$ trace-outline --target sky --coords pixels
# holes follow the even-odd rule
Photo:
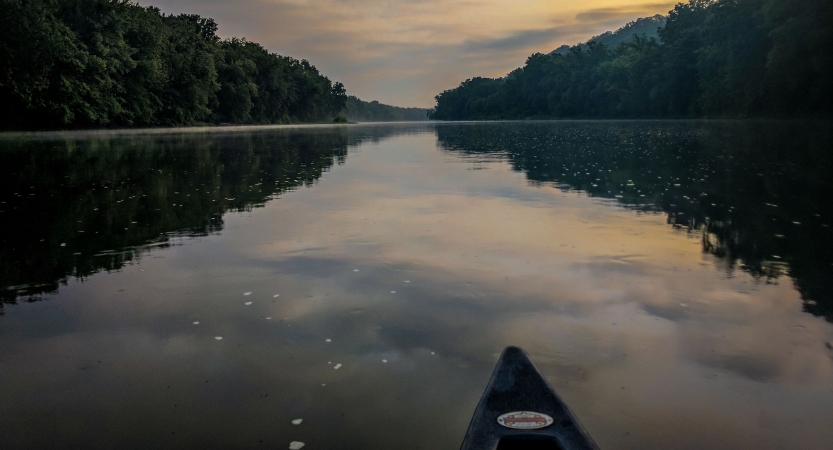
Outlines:
[[[349,95],[399,106],[433,107],[435,94],[456,87],[463,80],[477,76],[499,77],[522,65],[528,55],[537,52],[549,52],[563,44],[572,45],[641,17],[667,13],[676,2],[657,0],[229,0],[139,0],[139,4],[156,6],[166,13],[190,13],[213,18],[218,22],[220,37],[239,37],[260,43],[270,51],[299,59],[307,59],[329,78],[343,83]]]

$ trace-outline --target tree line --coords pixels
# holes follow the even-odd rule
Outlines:
[[[347,120],[353,121],[366,122],[403,121],[420,121],[427,120],[427,114],[428,110],[423,108],[409,108],[399,107],[383,104],[375,100],[368,102],[362,100],[354,96],[348,96],[343,113]]]
[[[429,118],[439,120],[473,120],[545,118],[655,118],[793,116],[830,115],[833,110],[833,53],[828,49],[833,37],[833,2],[826,0],[689,0],[670,11],[665,25],[658,29],[659,39],[637,36],[633,40],[611,47],[592,41],[585,46],[577,45],[564,54],[532,54],[523,66],[500,78],[472,78],[436,96],[436,107],[429,111]]]
[[[219,39],[215,20],[191,14],[168,15],[153,7],[143,7],[128,0],[0,0],[0,121],[0,129],[28,129],[192,125],[209,123],[264,124],[331,121],[346,106],[345,86],[328,78],[307,61],[270,53],[260,44],[242,39]]]

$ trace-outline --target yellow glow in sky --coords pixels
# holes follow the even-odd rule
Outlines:
[[[562,0],[558,1],[534,0],[242,0],[141,0],[140,4],[157,6],[167,13],[192,13],[214,18],[219,24],[221,37],[244,37],[262,44],[271,51],[301,59],[308,59],[330,78],[344,83],[349,93],[364,99],[402,106],[432,107],[434,95],[474,76],[499,77],[522,65],[527,56],[535,52],[548,52],[564,44],[576,44],[603,32],[616,29],[637,18],[667,13],[675,3],[652,0]]]

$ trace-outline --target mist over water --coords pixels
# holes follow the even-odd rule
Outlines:
[[[793,448],[824,449],[833,439],[828,422],[833,412],[833,246],[831,128],[822,122],[734,121],[541,122],[374,125],[11,135],[0,136],[0,343],[0,448],[287,448],[296,441],[311,449],[458,448],[500,351],[507,345],[523,346],[602,448]]]

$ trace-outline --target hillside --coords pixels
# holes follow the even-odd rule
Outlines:
[[[376,100],[369,102],[364,101],[354,96],[347,96],[346,103],[344,109],[341,114],[345,116],[350,122],[380,122],[403,121],[421,121],[428,120],[427,115],[429,109],[421,108],[409,108],[393,106],[380,103]]]
[[[668,17],[659,14],[651,17],[640,18],[634,21],[629,23],[615,31],[609,31],[597,36],[592,37],[587,43],[578,44],[584,49],[588,49],[588,42],[597,42],[604,44],[609,47],[615,47],[622,43],[633,41],[633,36],[640,35],[650,38],[659,39],[658,29],[665,26]],[[565,54],[569,53],[571,46],[565,44],[549,53],[552,54]]]

